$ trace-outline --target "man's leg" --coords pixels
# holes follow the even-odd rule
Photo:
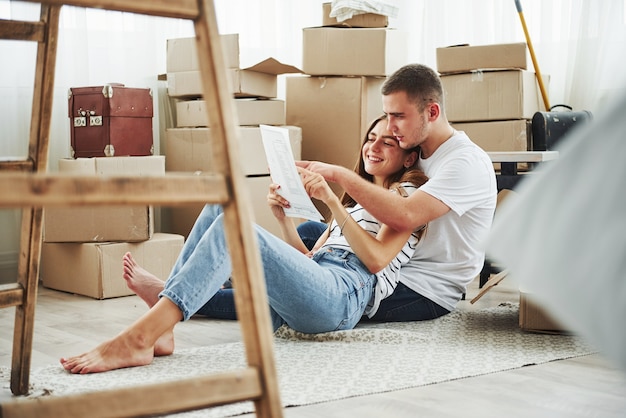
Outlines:
[[[297,231],[306,247],[311,250],[321,235],[326,230],[327,226],[325,223],[314,221],[305,221],[297,226]]]
[[[392,295],[382,300],[380,306],[375,315],[371,318],[364,316],[361,321],[394,322],[400,322],[426,320],[434,319],[450,312],[429,299],[415,292],[403,284],[399,283]]]

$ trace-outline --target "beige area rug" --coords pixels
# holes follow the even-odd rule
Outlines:
[[[575,336],[528,333],[518,329],[518,304],[504,304],[495,308],[473,311],[458,311],[433,321],[363,325],[354,330],[315,335],[302,334],[283,327],[276,332],[275,353],[282,403],[286,406],[298,406],[403,389],[481,375],[593,353],[594,349]],[[70,375],[57,365],[33,371],[31,375],[32,397],[58,395],[159,382],[245,367],[242,343],[231,343],[221,345],[179,350],[173,356],[157,358],[151,365],[90,375]],[[236,415],[254,411],[251,401],[206,410],[177,414],[176,417],[219,417]],[[5,369],[0,372],[4,387],[8,386],[9,371]]]

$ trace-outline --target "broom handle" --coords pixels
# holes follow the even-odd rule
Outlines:
[[[549,112],[550,107],[548,98],[543,81],[542,77],[536,58],[525,20],[523,13],[521,4],[521,0],[515,0],[515,4],[517,9],[518,14],[520,18],[525,35],[527,43],[535,71],[539,86],[542,96],[544,102],[545,110]]]

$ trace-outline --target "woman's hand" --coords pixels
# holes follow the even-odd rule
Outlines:
[[[338,198],[322,175],[300,167],[297,167],[299,173],[306,192],[312,198],[318,199],[328,205],[329,201]]]
[[[280,185],[272,183],[269,187],[269,192],[267,196],[267,201],[273,214],[278,221],[283,220],[286,216],[283,208],[289,208],[290,206],[289,202],[276,192],[280,189]]]

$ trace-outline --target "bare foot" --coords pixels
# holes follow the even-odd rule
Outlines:
[[[175,344],[173,329],[163,334],[156,342],[154,348],[154,356],[167,356],[172,354],[174,350]]]
[[[158,295],[164,289],[164,282],[160,279],[137,264],[129,251],[123,257],[123,276],[126,281],[129,288],[131,290],[141,297],[148,306],[151,307],[155,305],[159,299]]]
[[[86,353],[66,359],[62,357],[60,361],[64,369],[75,374],[82,374],[103,372],[116,369],[130,367],[147,365],[151,363],[153,359],[155,348],[151,345],[143,344],[143,339],[134,337],[126,331],[113,339],[101,344],[94,349]]]

